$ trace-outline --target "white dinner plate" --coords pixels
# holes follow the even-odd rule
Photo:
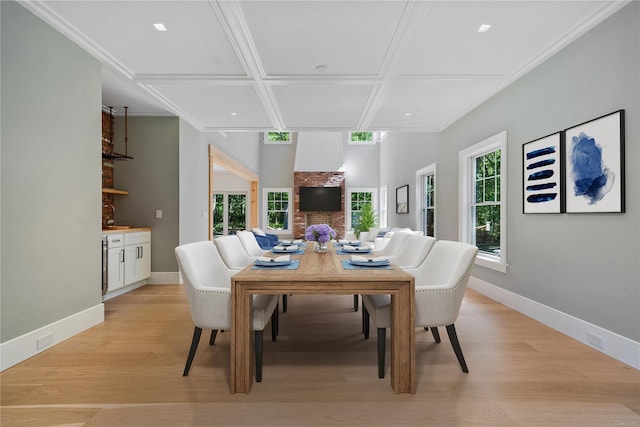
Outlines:
[[[284,266],[289,265],[294,262],[292,261],[294,260],[291,260],[287,261],[279,261],[281,262],[275,261],[267,262],[259,261],[255,261],[255,265],[258,266],[265,267],[269,267]]]
[[[390,261],[389,260],[383,261],[358,261],[348,260],[349,263],[353,265],[360,266],[386,266],[390,265]]]

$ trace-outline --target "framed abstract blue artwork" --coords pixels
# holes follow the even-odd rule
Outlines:
[[[564,153],[566,209],[566,213],[621,213],[625,211],[624,133],[624,110],[619,110],[606,115],[572,127],[565,130],[564,147]]]
[[[564,191],[562,167],[562,133],[558,132],[523,144],[523,213],[560,213],[564,211]]]

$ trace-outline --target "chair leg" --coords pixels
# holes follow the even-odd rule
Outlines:
[[[433,335],[434,339],[436,343],[440,343],[441,341],[441,339],[437,327],[431,327],[430,329]]]
[[[197,349],[201,335],[202,329],[196,326],[194,332],[190,349],[185,367],[183,372],[183,376],[187,376],[189,372],[191,365]]]
[[[287,311],[287,296],[288,295],[284,294],[282,296],[283,309],[283,313],[286,313]]]
[[[353,303],[354,311],[358,311],[359,304],[358,295],[356,294],[355,293]]]
[[[445,326],[451,343],[458,360],[464,374],[469,372],[458,340],[454,324],[450,324],[452,325]]]
[[[279,321],[278,317],[279,311],[279,305],[276,305],[276,307],[271,316],[271,335],[272,341],[276,341],[276,339],[278,332],[278,326]]]
[[[254,333],[255,349],[256,379],[257,383],[262,381],[262,376],[263,354],[263,331],[257,331],[257,329]]]
[[[385,364],[385,357],[386,335],[386,328],[377,328],[377,336],[378,358],[378,378],[384,378]]]
[[[214,345],[217,335],[218,330],[212,330],[211,333],[209,343],[209,345]]]
[[[364,338],[365,340],[369,339],[370,329],[370,319],[368,311],[366,307],[367,306],[363,306],[363,311],[362,309],[363,315],[363,328]]]

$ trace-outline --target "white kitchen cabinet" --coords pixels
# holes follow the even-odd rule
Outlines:
[[[151,246],[150,242],[151,238],[151,231],[146,231],[142,232],[124,233],[124,285],[126,286],[146,279],[151,276]]]
[[[125,271],[124,237],[122,234],[114,234],[108,236],[108,262],[107,266],[108,272],[107,291],[110,292],[124,287]]]

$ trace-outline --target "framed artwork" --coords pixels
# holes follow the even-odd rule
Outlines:
[[[409,214],[409,202],[408,198],[409,192],[409,184],[396,188],[396,214]]]
[[[625,211],[624,142],[624,110],[619,110],[606,115],[572,127],[565,130],[564,147],[565,159],[564,166],[566,177],[565,181],[566,213],[621,213]]]
[[[562,165],[562,148],[563,132],[558,132],[553,134],[525,143],[522,150],[523,166],[523,213],[560,213],[564,211],[564,187]]]

